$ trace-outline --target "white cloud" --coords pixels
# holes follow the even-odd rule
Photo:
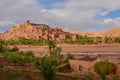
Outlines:
[[[21,22],[29,19],[30,20],[33,22],[40,23],[44,23],[52,26],[59,27],[66,29],[80,30],[89,31],[104,31],[104,30],[109,28],[113,26],[113,27],[117,25],[119,26],[119,20],[113,19],[107,19],[101,20],[94,18],[98,15],[104,16],[108,14],[108,13],[112,11],[119,10],[120,8],[120,0],[91,0],[65,0],[64,2],[52,4],[54,5],[54,8],[50,9],[46,9],[42,7],[42,6],[37,3],[37,0],[11,0],[13,1],[7,0],[1,0],[0,7],[0,24],[1,22],[3,26],[3,22],[6,21],[6,26],[8,25],[9,27],[9,23],[7,23],[7,21],[9,21],[15,23],[19,23]]]
[[[120,1],[108,0],[110,1],[106,0],[102,1],[103,0],[92,0],[94,1],[88,0],[65,0],[67,1],[62,4],[64,4],[62,8],[54,8],[49,10],[45,10],[44,14],[43,15],[48,18],[45,19],[50,20],[52,19],[53,20],[49,22],[54,24],[57,23],[57,25],[61,26],[62,25],[65,27],[63,28],[72,29],[78,30],[91,31],[104,31],[104,29],[107,29],[119,23],[113,24],[111,26],[111,22],[110,24],[105,24],[103,20],[96,19],[94,18],[98,15],[104,16],[108,14],[109,12],[114,11],[120,9]]]
[[[0,27],[2,27],[10,25],[15,25],[15,23],[11,21],[1,21],[0,23]]]
[[[113,18],[104,19],[104,23],[107,24],[112,24],[116,26],[119,26],[120,28],[120,17],[116,18],[112,19]]]
[[[10,27],[14,25],[17,24],[11,21],[0,21],[0,33],[4,32],[9,29],[12,28]]]

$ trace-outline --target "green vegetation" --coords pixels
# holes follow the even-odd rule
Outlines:
[[[62,62],[67,63],[69,62],[69,59],[76,59],[73,57],[75,56],[69,53],[68,55],[67,53],[67,57],[63,60],[65,61]]]
[[[57,59],[56,60],[59,65],[62,59],[62,55],[60,54],[62,49],[60,47],[56,47],[57,45],[55,41],[51,40],[49,40],[48,43],[50,54],[50,55],[53,59]]]
[[[114,65],[111,63],[107,61],[99,61],[101,62],[96,62],[98,63],[94,64],[94,70],[97,74],[101,76],[102,80],[106,80],[106,75],[113,73],[115,73],[115,69],[116,69]]]
[[[41,76],[42,76],[44,80],[53,80],[55,78],[56,74],[55,70],[57,65],[57,63],[56,59],[55,59],[51,57],[42,57],[41,60],[36,62],[36,65],[39,70],[40,70],[41,74]]]
[[[25,52],[19,51],[19,50],[16,46],[12,46],[8,47],[8,46],[4,44],[4,45],[2,44],[0,55],[3,56],[12,63],[17,64],[23,65],[27,63],[34,63],[35,61],[36,65],[36,68],[40,70],[41,74],[42,77],[46,80],[53,80],[54,77],[55,79],[56,71],[56,67],[60,64],[62,57],[60,54],[61,53],[61,49],[60,47],[56,47],[56,43],[54,41],[50,40],[46,43],[49,45],[50,51],[50,56],[45,56],[41,58],[36,58],[33,54],[33,53],[29,51],[30,52]]]
[[[94,44],[94,38],[92,37],[82,36],[78,36],[78,39],[74,41],[72,39],[63,41],[64,43],[71,44]]]
[[[48,40],[47,44],[48,44],[50,53],[51,55],[56,47],[56,42],[52,40]]]
[[[94,38],[92,37],[83,36],[79,36],[77,40],[75,40],[75,43],[78,44],[94,44]]]
[[[15,63],[22,64],[26,63],[30,63],[34,61],[35,59],[35,58],[32,52],[31,51],[25,52],[20,51],[19,53],[19,49],[15,46],[12,48],[8,48],[5,46],[4,45],[3,50],[4,51],[0,52],[1,57],[2,56],[3,56],[9,60],[10,62]]]
[[[56,45],[54,41],[50,40],[49,40],[48,44],[50,52],[50,55],[49,56],[45,56],[41,58],[41,59],[36,61],[36,67],[39,69],[44,80],[53,80],[55,78],[56,74],[56,68],[60,63],[61,55],[60,57],[61,48],[56,47]]]
[[[0,76],[0,78],[1,80],[6,80],[9,79],[9,80],[18,80],[18,78],[20,78],[21,73],[22,74],[22,71],[17,71],[17,70],[6,70],[4,71],[4,70],[1,70],[0,74],[3,76]],[[4,75],[6,73],[7,75]],[[1,72],[3,72],[1,73]],[[3,73],[4,73],[4,74]],[[3,77],[4,76],[4,77]]]
[[[24,64],[25,63],[30,63],[34,61],[35,60],[34,57],[35,56],[29,55],[29,52],[23,53],[25,52],[16,52],[18,53],[14,52],[12,53],[7,53],[5,54],[7,59],[11,62],[14,63]]]
[[[12,52],[16,52],[20,50],[15,46],[14,47],[10,49],[9,47],[8,51]]]
[[[120,43],[120,37],[117,37],[116,40],[117,43]]]
[[[79,36],[78,39],[77,39],[74,41],[71,39],[64,41],[60,42],[62,43],[73,44],[78,44],[82,45],[87,44],[96,44],[94,41],[94,37],[83,36]],[[106,43],[120,43],[120,37],[115,37],[117,38],[113,37],[105,37]],[[102,42],[102,37],[97,36],[96,38],[99,44],[100,43]]]
[[[53,44],[53,40],[49,40],[41,38],[41,39],[36,40],[31,38],[32,39],[28,39],[21,37],[17,39],[15,39],[5,40],[3,44],[3,42],[1,39],[0,43],[2,43],[0,46],[1,49],[2,45],[2,44],[9,45],[44,45],[55,44],[48,47],[52,48],[50,47],[55,47],[56,43],[55,41]],[[57,42],[57,43],[61,43],[74,44],[78,44],[82,45],[87,44],[95,44],[94,39],[94,37],[89,37],[85,35],[86,36],[82,36],[80,34],[76,40],[68,39],[70,40],[62,40]],[[110,37],[105,37],[106,42],[108,43],[112,43],[114,41],[117,43],[120,43],[120,37],[116,37],[115,40],[112,39],[114,38]],[[97,36],[96,39],[97,37],[98,43],[101,43],[102,37]]]
[[[7,45],[46,45],[48,42],[48,40],[42,39],[42,38],[37,40],[30,38],[32,39],[28,39],[21,37],[23,38],[15,39],[6,40],[3,42]]]
[[[107,42],[107,43],[111,43],[112,41],[112,37],[107,37],[105,38]]]
[[[55,41],[51,40],[36,40],[30,39],[30,41],[27,39],[20,38],[21,41],[23,40],[23,42],[20,42],[16,39],[17,40],[10,41],[10,43],[6,41],[0,41],[0,56],[3,56],[13,64],[18,64],[23,67],[22,68],[17,70],[16,69],[18,68],[12,70],[12,69],[8,71],[5,71],[4,66],[2,67],[0,71],[0,74],[1,76],[3,71],[7,76],[8,77],[2,78],[4,77],[0,76],[0,79],[5,80],[23,80],[37,80],[39,79],[34,79],[33,76],[33,75],[37,76],[35,75],[39,76],[39,78],[40,80],[42,76],[43,80],[54,80],[59,77],[60,77],[57,73],[57,72],[61,72],[56,69],[64,63],[68,63],[69,59],[74,59],[74,55],[70,54],[69,53],[66,57],[62,57],[64,56],[60,54],[61,52],[61,48],[59,47],[57,47],[57,43]],[[41,45],[45,44],[49,46],[50,54],[49,56],[37,57],[35,57],[33,53],[31,51],[25,52],[19,51],[19,50],[16,46],[12,46],[17,44],[21,44],[36,45]],[[94,71],[104,80],[106,79],[106,75],[113,73],[115,73],[116,69],[116,68],[112,63],[105,61],[101,61],[94,64]],[[89,44],[93,44],[93,38],[85,36],[79,36],[79,38],[77,40],[73,41],[72,40],[68,43],[71,44]],[[85,75],[80,75],[79,77],[80,80],[98,80],[96,76],[87,74],[83,74]],[[67,68],[65,65],[65,67],[61,67],[61,71],[63,74],[65,73],[64,77],[65,76],[69,77],[69,78],[65,80],[74,80],[74,79],[70,79],[70,78],[68,74],[67,73],[72,72],[72,69],[65,70],[63,70]],[[30,72],[28,69],[23,69],[25,63],[30,65],[29,67],[33,66],[32,67],[32,69],[30,67]],[[114,80],[119,80],[119,76],[115,76],[111,78]],[[75,79],[76,80],[78,79],[78,77],[77,76]],[[42,43],[37,43],[40,41]],[[111,38],[107,39],[110,40],[111,40]],[[9,45],[13,45],[11,46],[7,46]],[[64,79],[63,77],[61,80]],[[64,42],[67,43],[67,42],[68,41]],[[29,79],[27,78],[28,76],[29,78]],[[39,73],[40,71],[40,75]],[[32,74],[32,78],[31,76]],[[100,58],[100,55],[99,56]],[[22,78],[23,77],[25,78]]]
[[[4,48],[3,49],[4,41],[2,40],[0,40],[0,52],[2,52]]]
[[[14,70],[6,69],[2,69],[4,70],[0,70],[0,80],[38,80],[38,79],[37,79],[35,78],[39,78],[39,79],[40,80],[41,80],[40,77],[41,79],[41,77],[38,72],[30,72],[23,70]]]
[[[36,40],[31,38],[31,39],[28,39],[21,37],[19,39],[10,39],[10,40],[6,40],[4,42],[5,45],[47,45],[47,44],[52,46],[49,46],[51,48],[51,47],[55,47],[56,43],[52,40],[43,39],[43,38]],[[87,36],[79,36],[78,39],[74,41],[71,39],[70,40],[63,40],[63,41],[60,41],[58,43],[67,43],[67,44],[93,44],[94,43],[94,40],[93,37],[87,37]],[[54,43],[53,42],[54,42]],[[52,45],[51,44],[52,44]],[[53,45],[54,44],[54,45]]]

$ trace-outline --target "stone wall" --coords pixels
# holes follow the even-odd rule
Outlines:
[[[120,55],[102,55],[99,57],[97,57],[97,59],[93,61],[79,60],[69,60],[70,67],[77,73],[81,74],[90,73],[88,72],[93,73],[94,73],[94,71],[93,68],[94,70],[93,66],[96,62],[101,61],[108,61],[114,64],[116,67],[117,68],[116,75],[119,75],[120,77]]]

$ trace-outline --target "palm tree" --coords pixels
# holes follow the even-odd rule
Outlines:
[[[50,54],[53,52],[56,47],[56,42],[52,40],[48,40],[48,44],[50,52]]]
[[[51,57],[50,56],[48,57],[44,56],[46,57],[42,57],[41,60],[36,62],[36,67],[40,70],[41,74],[41,76],[42,76],[44,80],[53,80],[55,78],[56,74],[56,69],[57,61]]]
[[[4,42],[1,38],[0,40],[0,52],[4,50],[3,49]]]

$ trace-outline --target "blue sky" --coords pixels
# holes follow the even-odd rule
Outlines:
[[[112,18],[112,19],[120,17],[120,10],[114,10],[116,11],[112,11],[105,15],[97,15],[96,18],[101,18],[99,19],[104,18]]]
[[[120,10],[115,10],[117,11],[112,11],[107,14],[108,15],[106,15],[102,17],[109,18],[115,18],[120,17]]]
[[[4,32],[9,29],[16,24],[21,23],[27,20],[31,20],[30,21],[35,23],[46,24],[52,27],[58,27],[64,29],[82,31],[87,31],[102,32],[114,27],[120,27],[120,0],[98,0],[59,0],[10,0],[1,0],[0,7],[0,33]]]

